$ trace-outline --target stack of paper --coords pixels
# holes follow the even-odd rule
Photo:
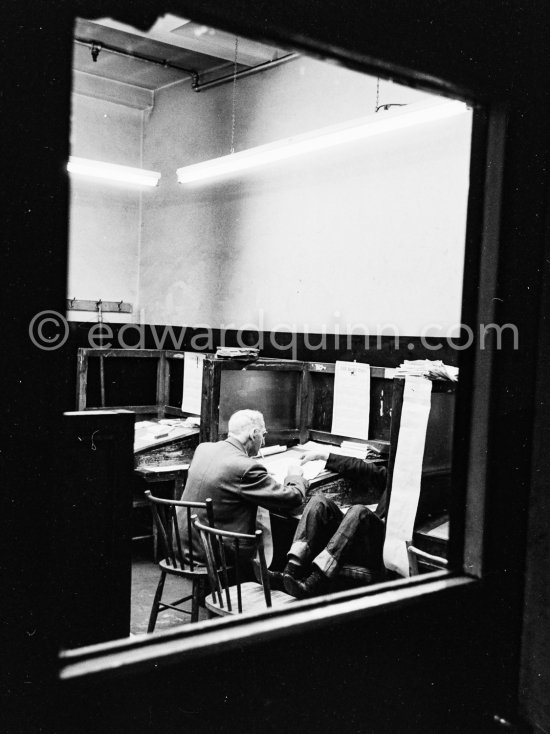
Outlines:
[[[235,359],[247,361],[257,360],[259,353],[259,349],[257,348],[218,347],[216,353],[216,359]]]
[[[341,450],[344,455],[365,459],[367,455],[368,448],[367,444],[358,443],[358,442],[344,440],[341,444]]]
[[[363,459],[367,458],[372,459],[381,459],[385,458],[380,450],[370,444],[344,440],[340,446],[313,441],[309,441],[301,445],[295,446],[294,449],[303,452],[322,452],[355,457]]]
[[[439,379],[443,380],[458,381],[458,368],[445,364],[439,360],[405,360],[395,371],[395,377],[404,377],[408,375],[415,376],[421,376],[433,380]]]

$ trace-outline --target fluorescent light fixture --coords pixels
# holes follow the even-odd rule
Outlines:
[[[189,183],[234,173],[308,153],[386,133],[434,121],[441,120],[465,113],[467,108],[463,102],[444,100],[430,100],[392,109],[341,124],[320,129],[207,161],[182,167],[177,170],[178,183]]]
[[[105,180],[136,184],[147,186],[157,186],[160,178],[161,174],[157,172],[136,168],[70,156],[67,166],[67,170],[72,174],[76,174]]]

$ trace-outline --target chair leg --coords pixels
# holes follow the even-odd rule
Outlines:
[[[201,578],[193,578],[192,595],[192,604],[191,617],[190,619],[191,623],[197,622],[199,614],[199,608],[201,601],[201,597],[203,596],[202,589],[203,584]]]
[[[157,586],[149,620],[147,632],[150,633],[154,631],[155,625],[159,610],[160,602],[166,577],[166,572],[161,570],[161,575]]]

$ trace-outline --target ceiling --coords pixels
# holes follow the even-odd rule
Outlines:
[[[144,32],[109,18],[92,20],[78,19],[75,28],[75,39],[73,64],[75,77],[75,91],[97,88],[98,80],[109,80],[115,84],[130,85],[146,96],[165,86],[184,80],[199,84],[234,73],[235,39],[233,35],[203,26],[169,14],[158,19],[149,31]],[[289,52],[239,37],[237,62],[239,71],[284,57]],[[100,49],[94,62],[92,50]]]

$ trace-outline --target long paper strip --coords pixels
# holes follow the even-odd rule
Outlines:
[[[431,404],[432,382],[422,377],[406,377],[401,418],[393,476],[390,503],[386,525],[386,535],[383,553],[384,563],[387,568],[396,572],[405,577],[409,576],[409,566],[406,542],[412,540],[413,528],[419,500],[426,432]]]
[[[256,529],[262,531],[262,537],[266,562],[268,569],[273,559],[273,542],[270,517],[269,511],[262,507],[258,506],[256,517]],[[257,553],[256,558],[259,564],[259,557]]]
[[[199,353],[185,352],[184,359],[183,393],[182,404],[182,411],[197,415],[201,415],[202,387],[203,367],[204,355]]]

